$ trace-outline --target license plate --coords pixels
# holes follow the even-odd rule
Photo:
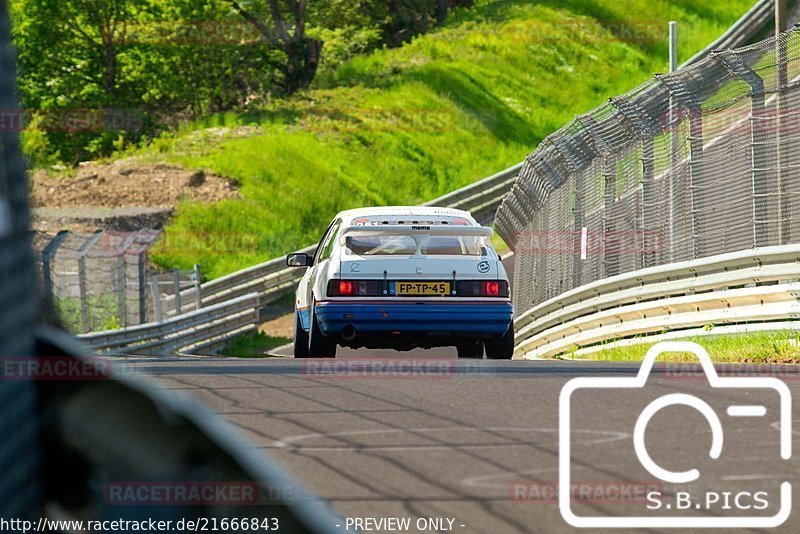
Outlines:
[[[428,296],[449,295],[451,291],[451,282],[394,282],[394,294],[398,296]]]

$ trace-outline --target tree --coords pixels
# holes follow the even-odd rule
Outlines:
[[[438,26],[443,25],[446,21],[450,4],[450,0],[438,0],[437,12],[436,21]]]
[[[320,61],[324,42],[307,34],[307,10],[308,0],[256,0],[245,3],[245,0],[229,0],[232,7],[247,21],[255,27],[266,44],[279,50],[285,55],[285,61],[277,66],[283,75],[281,86],[285,94],[291,94],[310,85],[316,74]]]
[[[437,25],[440,26],[446,22],[450,8],[458,7],[470,7],[474,4],[474,0],[438,0],[437,15]]]
[[[416,35],[424,33],[436,26],[441,26],[446,22],[450,9],[456,7],[471,6],[475,0],[374,0],[369,4],[369,9],[374,20],[381,21],[385,42],[390,46],[398,46],[408,41]]]
[[[99,68],[86,71],[100,77],[98,85],[110,96],[114,95],[117,89],[118,77],[118,57],[120,47],[124,44],[126,24],[131,18],[135,3],[130,0],[60,0],[49,2],[53,15],[51,22],[58,26],[55,31],[62,31],[70,36],[63,36],[68,40],[82,42],[82,49],[87,52],[88,57]]]

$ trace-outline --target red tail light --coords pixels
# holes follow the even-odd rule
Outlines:
[[[500,290],[500,286],[499,282],[495,281],[486,281],[482,282],[481,289],[481,294],[488,296],[499,296]]]
[[[339,282],[339,294],[343,296],[353,296],[356,292],[356,285],[353,281],[341,280]]]
[[[508,282],[503,280],[468,280],[457,282],[457,295],[463,297],[488,297],[490,298],[499,297],[509,298],[509,293]]]
[[[379,280],[347,280],[331,279],[328,284],[327,295],[331,297],[338,297],[342,296],[347,297],[381,296],[383,293],[383,281]]]

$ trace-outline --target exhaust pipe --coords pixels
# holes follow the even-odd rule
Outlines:
[[[343,327],[342,334],[342,336],[344,340],[348,341],[353,340],[356,336],[356,330],[354,326],[350,325]]]

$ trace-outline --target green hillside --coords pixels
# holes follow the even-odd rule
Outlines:
[[[396,49],[388,49],[360,57],[317,79],[312,89],[258,111],[214,116],[154,141],[147,147],[128,154],[149,161],[170,161],[192,168],[204,168],[239,181],[242,198],[207,205],[184,202],[167,231],[167,241],[155,258],[160,265],[186,268],[199,262],[208,276],[216,277],[315,242],[337,210],[367,205],[421,203],[521,161],[546,136],[575,116],[645,81],[654,72],[664,72],[667,62],[666,30],[669,19],[680,22],[681,61],[711,42],[750,7],[752,0],[730,0],[724,3],[687,0],[571,0],[563,1],[481,0],[473,8],[457,11],[445,27]]]

